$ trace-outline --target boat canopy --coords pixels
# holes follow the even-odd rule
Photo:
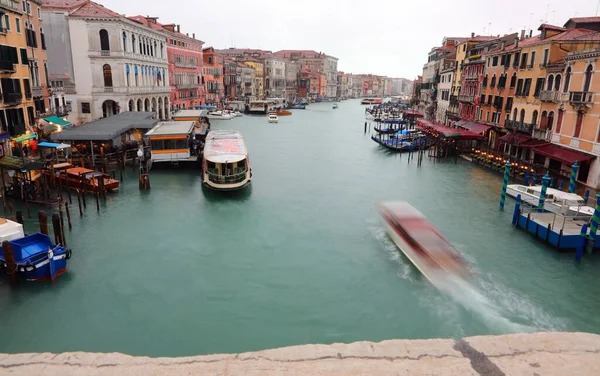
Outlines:
[[[42,119],[46,121],[46,122],[59,125],[63,127],[69,127],[73,125],[69,122],[59,117],[55,116],[50,116]]]
[[[242,136],[239,132],[222,130],[223,131],[212,131],[208,133],[204,150],[204,156],[206,160],[216,163],[226,163],[242,161],[247,158],[247,150]]]

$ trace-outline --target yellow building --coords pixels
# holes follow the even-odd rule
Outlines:
[[[43,26],[41,9],[42,5],[41,0],[30,0],[26,2],[26,9],[23,10],[23,19],[27,48],[27,56],[29,60],[29,67],[30,89],[29,93],[25,89],[25,101],[28,113],[28,121],[31,116],[39,119],[48,113],[49,103],[48,104],[49,92],[49,83],[47,75],[47,58],[45,38],[43,30]],[[33,124],[32,120],[29,124]]]
[[[2,0],[0,6],[2,13],[0,19],[0,84],[2,92],[2,101],[0,105],[0,121],[2,129],[3,143],[3,152],[10,155],[10,146],[7,137],[15,137],[28,138],[27,134],[33,134],[33,127],[35,123],[35,113],[33,105],[29,66],[29,56],[28,52],[26,22],[29,16],[27,12],[27,5],[31,8],[32,4],[15,0]]]
[[[254,69],[255,73],[254,80],[254,85],[259,98],[264,100],[264,62],[252,59],[247,60],[242,63]]]

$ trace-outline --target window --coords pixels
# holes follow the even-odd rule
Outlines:
[[[523,96],[528,97],[530,93],[531,84],[532,80],[531,78],[526,78],[524,82],[523,92]]]
[[[495,67],[498,65],[498,56],[494,56],[492,59],[492,66]]]
[[[584,81],[583,92],[589,92],[590,90],[591,81],[593,72],[593,68],[591,64],[590,63],[587,67],[587,68],[584,75]]]
[[[533,51],[531,53],[531,61],[529,67],[529,68],[533,68],[535,61],[536,53],[537,52]]]
[[[123,37],[123,51],[126,52],[127,52],[127,37],[126,32],[123,32],[122,39]]]
[[[545,80],[542,76],[542,78],[537,78],[534,93],[534,97],[539,97],[540,91],[543,89]]]
[[[547,83],[547,91],[551,91],[553,89],[554,81],[554,76],[552,75],[551,74],[548,78]]]
[[[513,67],[517,67],[519,65],[520,57],[520,52],[516,52],[515,55],[513,63]]]
[[[82,102],[81,105],[81,112],[85,114],[90,114],[91,112],[90,103],[88,102]]]
[[[497,76],[493,75],[491,80],[490,87],[490,88],[494,88],[496,85],[496,77]]]
[[[574,138],[578,138],[580,137],[583,120],[583,112],[579,111],[577,113],[577,117],[575,126],[575,130],[573,136]]]
[[[15,18],[16,29],[17,33],[21,33],[21,27],[20,20],[19,18]]]
[[[537,110],[534,110],[532,116],[531,124],[537,125],[535,124],[537,124],[538,112]]]
[[[110,47],[109,38],[108,32],[104,29],[102,29],[99,31],[99,35],[101,48],[102,51],[110,51]]]
[[[38,19],[42,19],[41,10],[41,9],[39,6],[37,9]]]
[[[548,61],[549,53],[549,49],[545,49],[544,52],[543,60],[542,65],[543,66],[545,67],[547,65]]]
[[[24,88],[25,96],[29,100],[32,96],[31,88],[29,79],[23,79],[23,84]]]
[[[516,73],[513,73],[512,77],[511,78],[510,84],[510,88],[514,88],[516,84],[516,80],[517,78]]]
[[[26,5],[27,10],[27,14],[30,15],[31,15],[31,5],[28,1]]]
[[[41,46],[43,50],[46,50],[45,36],[41,27],[40,30]]]
[[[521,69],[525,69],[527,64],[528,56],[528,54],[527,53],[523,53],[521,56],[521,63],[519,67]]]
[[[557,134],[560,134],[562,123],[563,118],[564,114],[564,110],[560,110],[559,108],[558,113],[558,115],[556,131]]]
[[[9,31],[11,30],[10,20],[10,16],[7,14],[5,14],[4,17],[4,26],[8,32]]]
[[[29,122],[30,125],[33,126],[35,125],[34,108],[32,106],[28,106],[27,109],[28,116]]]
[[[104,85],[106,87],[111,87],[113,86],[112,73],[111,66],[107,64],[106,63],[103,67]]]
[[[20,50],[21,60],[21,64],[24,65],[29,65],[29,61],[27,55],[27,51],[25,48],[21,48]]]
[[[570,84],[571,72],[571,67],[568,67],[565,74],[565,78],[563,91],[564,93],[568,92]]]
[[[559,91],[560,89],[561,80],[561,76],[559,75],[557,75],[555,79],[554,85],[554,89],[555,91]]]
[[[516,96],[523,96],[523,79],[518,79],[516,87]]]

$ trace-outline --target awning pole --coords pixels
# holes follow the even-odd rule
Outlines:
[[[93,145],[93,141],[90,141],[91,152],[92,160],[92,165],[95,166],[95,163],[94,158],[95,160]]]

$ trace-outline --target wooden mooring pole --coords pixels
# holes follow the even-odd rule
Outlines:
[[[16,214],[16,219],[19,224],[24,225],[23,211],[17,211]]]
[[[59,198],[59,213],[60,225],[62,241],[63,241],[62,245],[65,246],[66,246],[66,242],[64,230],[64,219],[62,207],[62,198]]]
[[[43,211],[39,211],[38,216],[40,228],[40,232],[44,234],[48,235],[48,218],[46,213],[42,210]]]
[[[55,244],[60,245],[64,245],[64,243],[62,237],[62,232],[60,222],[60,218],[58,214],[53,214],[52,217],[52,221],[53,229],[55,240]]]
[[[80,215],[81,217],[83,214],[81,200],[80,195],[80,191],[78,190],[76,190],[78,204]]]
[[[8,241],[3,241],[2,246],[3,251],[5,259],[7,272],[10,284],[15,284],[17,281],[17,268],[12,247]]]
[[[11,202],[9,202],[9,208],[11,220],[14,221],[15,219],[13,213],[13,207]]]
[[[72,228],[71,218],[70,216],[69,203],[67,202],[65,202],[65,209],[67,217],[69,229],[70,231]]]

